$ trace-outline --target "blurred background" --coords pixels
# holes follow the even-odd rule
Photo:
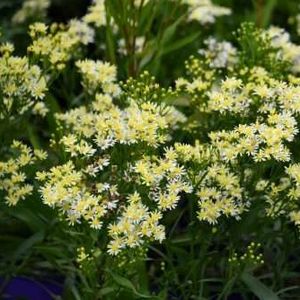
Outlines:
[[[258,26],[266,27],[272,24],[291,29],[293,21],[293,17],[300,13],[300,2],[297,0],[214,0],[213,3],[232,8],[233,13],[230,18],[221,18],[224,19],[216,23],[216,27],[211,29],[221,35],[227,35],[230,31],[230,29],[234,30],[242,21],[254,21]],[[83,16],[86,12],[87,8],[92,1],[90,0],[40,0],[41,6],[47,6],[46,15],[42,15],[35,13],[32,17],[20,22],[14,16],[18,10],[22,9],[23,0],[0,0],[0,25],[2,28],[2,32],[6,37],[15,38],[23,33],[25,23],[29,24],[33,21],[58,22],[66,22],[70,19]]]
[[[152,71],[164,85],[171,84],[175,79],[182,75],[184,61],[191,55],[196,53],[198,49],[202,47],[204,39],[212,35],[221,40],[233,41],[233,33],[239,26],[242,22],[249,21],[253,22],[260,27],[266,28],[273,25],[285,28],[291,35],[291,40],[296,42],[300,39],[297,33],[297,17],[300,13],[300,4],[299,0],[214,0],[213,3],[232,9],[232,14],[228,17],[217,18],[216,22],[207,26],[200,25],[198,22],[193,22],[177,31],[175,39],[179,40],[181,38],[189,35],[189,32],[200,31],[200,37],[183,48],[164,56],[164,69],[160,69],[159,72]],[[71,19],[83,16],[86,12],[92,0],[32,0],[35,4],[40,2],[40,11],[37,9],[27,14],[26,19],[22,14],[22,7],[26,1],[30,8],[30,0],[25,1],[21,0],[0,0],[0,32],[1,30],[0,42],[6,41],[10,41],[15,44],[16,54],[20,55],[25,54],[29,39],[27,33],[28,25],[35,21],[41,21],[49,24],[53,22],[66,23]],[[152,28],[154,37],[156,35],[155,28]],[[172,74],[168,73],[171,65]],[[176,57],[176,62],[174,62],[174,57]]]
[[[42,21],[48,23],[56,22],[65,23],[71,19],[83,16],[86,12],[92,0],[0,0],[0,24],[2,36],[1,39],[10,40],[17,44],[17,48],[25,42],[26,32],[26,26],[35,21]],[[297,39],[295,32],[295,27],[296,17],[300,12],[300,0],[214,0],[213,3],[232,8],[232,16],[225,18],[219,18],[214,26],[209,26],[203,30],[208,31],[217,36],[231,40],[231,34],[243,21],[252,21],[261,27],[269,27],[271,24],[285,28],[291,33],[293,39]],[[30,14],[25,17],[21,15],[22,7],[26,1],[29,9],[31,5],[31,1],[34,2],[34,7],[40,7],[40,12],[37,8]]]

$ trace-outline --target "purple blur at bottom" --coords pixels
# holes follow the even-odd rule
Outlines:
[[[50,282],[33,280],[21,277],[17,277],[10,280],[5,286],[2,295],[0,295],[0,298],[4,300],[15,300],[19,299],[26,300],[53,300],[53,296],[57,296],[62,295],[63,289],[62,285]],[[4,284],[3,283],[3,279],[0,279],[0,285]]]

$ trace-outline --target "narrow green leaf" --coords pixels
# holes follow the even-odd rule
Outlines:
[[[132,291],[135,295],[140,297],[143,298],[149,298],[153,299],[153,296],[143,294],[137,291],[137,290],[131,281],[127,279],[126,278],[114,273],[110,271],[108,271],[111,275],[116,283],[123,287]]]
[[[268,0],[264,8],[263,24],[262,24],[264,28],[265,28],[270,25],[271,18],[274,10],[277,4],[277,0]]]
[[[179,24],[184,20],[185,16],[186,15],[182,15],[181,17],[176,20],[176,21],[166,28],[160,42],[160,45],[165,46],[171,41],[176,32],[176,30]]]
[[[166,47],[165,47],[161,53],[161,55],[164,55],[179,49],[191,43],[195,40],[200,36],[200,32],[195,32],[197,33],[193,33],[190,35],[177,41]]]
[[[107,55],[109,60],[112,64],[116,64],[115,48],[114,43],[114,39],[111,25],[111,18],[108,12],[108,7],[106,6],[106,23],[110,25],[106,26],[106,37],[107,51]]]
[[[38,232],[37,232],[24,241],[16,250],[13,255],[15,259],[19,258],[20,256],[29,250],[36,244],[43,241],[45,235],[44,231],[40,231]]]
[[[149,1],[147,5],[143,7],[141,16],[139,22],[139,33],[140,31],[141,35],[145,35],[148,34],[151,29],[151,27],[153,23],[153,21],[156,15],[158,10],[159,10],[162,3],[161,2],[155,3],[151,1]]]
[[[248,273],[243,273],[241,277],[242,281],[246,284],[250,291],[254,294],[261,300],[280,300],[274,291],[273,291],[261,282],[261,281],[250,274]]]
[[[30,142],[35,149],[39,149],[41,148],[41,144],[39,140],[39,138],[36,132],[35,128],[28,123],[27,123],[26,127]]]
[[[13,211],[12,210],[11,215],[14,217],[24,222],[33,232],[40,231],[41,229],[45,229],[47,226],[47,225],[38,215],[33,213],[33,210],[28,209],[25,207],[23,207],[19,209],[15,208],[17,209]]]
[[[115,288],[113,287],[105,287],[103,288],[98,292],[98,296],[104,296],[111,293],[115,291]]]

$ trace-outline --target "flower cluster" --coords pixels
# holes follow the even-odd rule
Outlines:
[[[244,85],[242,79],[238,79],[234,77],[222,81],[220,88],[209,92],[207,105],[208,111],[214,111],[224,114],[237,114],[249,119],[250,123],[246,124],[240,124],[230,131],[211,132],[210,136],[213,144],[220,149],[222,155],[225,159],[230,160],[234,159],[239,155],[246,154],[252,156],[257,161],[263,161],[273,158],[280,161],[290,161],[290,152],[285,144],[293,141],[298,132],[297,122],[295,118],[299,112],[297,98],[299,94],[299,85],[288,82],[279,81],[269,77],[268,73],[260,68],[253,68],[250,73],[249,81]]]
[[[163,212],[174,208],[179,200],[179,193],[183,192],[190,193],[192,188],[187,180],[185,171],[175,160],[175,153],[171,148],[165,152],[165,158],[147,157],[130,164],[123,175],[124,179],[120,178],[118,185],[112,185],[114,179],[111,174],[110,182],[101,183],[95,178],[106,177],[107,171],[101,167],[101,162],[95,162],[93,166],[98,168],[99,175],[95,176],[87,169],[76,169],[72,161],[60,166],[54,167],[48,172],[37,172],[37,179],[45,183],[39,188],[44,203],[52,207],[56,207],[67,216],[67,220],[70,224],[79,223],[84,220],[90,224],[91,228],[100,229],[104,220],[111,220],[109,227],[109,234],[111,238],[108,252],[113,255],[117,254],[126,247],[133,248],[141,245],[147,240],[155,240],[162,241],[165,235],[163,226],[159,224]],[[131,194],[119,192],[124,184],[135,186],[135,191]],[[115,165],[110,167],[109,173],[118,171]],[[111,219],[115,215],[117,220]]]
[[[295,73],[299,73],[300,71],[300,46],[295,44],[291,42],[289,33],[283,29],[278,27],[273,26],[268,29],[266,33],[271,39],[271,45],[276,48],[280,49],[277,54],[279,58],[290,62],[292,67],[291,66],[291,71]]]
[[[271,114],[269,115],[266,123],[257,123],[246,125],[242,124],[235,128],[234,130],[226,132],[227,131],[211,132],[210,137],[213,145],[218,148],[223,159],[230,161],[235,160],[238,156],[247,155],[252,156],[255,161],[258,162],[274,159],[280,161],[289,161],[291,153],[285,145],[285,142],[292,142],[298,131],[296,120],[289,114],[282,113],[284,114]]]
[[[33,151],[27,146],[17,141],[14,141],[10,149],[14,154],[6,161],[0,161],[0,191],[4,192],[6,203],[10,206],[14,206],[21,200],[25,199],[25,197],[31,194],[33,190],[33,185],[27,182],[26,174],[25,172],[28,166],[32,165],[38,160],[42,160],[46,159],[47,155],[44,151],[37,149]]]
[[[290,181],[287,183],[291,183],[290,185],[286,185],[285,188],[284,192],[287,193],[290,200],[287,205],[286,203],[282,203],[282,200],[281,203],[281,207],[284,207],[285,210],[289,211],[289,215],[292,222],[299,228],[300,228],[300,208],[298,203],[297,203],[300,197],[300,176],[299,178],[300,165],[298,164],[292,164],[286,168],[286,172],[289,177]],[[286,206],[288,206],[288,209],[286,209]],[[286,189],[289,188],[288,190]]]
[[[13,56],[6,52],[7,55],[0,57],[0,87],[1,91],[0,98],[0,105],[1,109],[0,114],[0,119],[9,118],[14,118],[25,113],[26,112],[35,105],[38,100],[42,100],[44,97],[47,89],[46,84],[46,80],[42,73],[42,70],[36,65],[31,65],[27,57],[21,57]]]
[[[111,93],[109,89],[105,89],[105,83],[115,85],[116,73],[115,67],[101,62],[84,61],[77,64],[84,79],[84,86],[86,90],[98,89],[94,100],[89,104],[56,115],[58,130],[63,133],[61,138],[53,142],[54,146],[63,148],[67,161],[52,168],[48,171],[38,172],[36,177],[41,182],[39,191],[45,204],[57,209],[66,220],[72,225],[84,222],[94,229],[108,230],[111,241],[108,246],[108,252],[114,255],[126,248],[134,248],[153,240],[162,241],[165,235],[164,228],[160,223],[164,212],[175,208],[182,193],[190,193],[192,188],[185,170],[177,160],[178,156],[173,148],[165,149],[164,157],[159,155],[159,149],[170,138],[169,133],[182,119],[175,108],[149,101],[149,90],[155,89],[158,94],[162,95],[167,92],[153,83],[153,87],[145,85],[145,81],[149,80],[147,73],[136,80],[131,79],[121,85],[123,89],[116,93]],[[123,103],[123,107],[116,104],[119,97],[127,97],[127,104]],[[134,86],[139,86],[139,91],[145,98],[137,97]],[[105,93],[99,93],[100,86]],[[99,69],[94,69],[95,64]],[[142,93],[145,87],[146,93]]]
[[[91,5],[89,6],[87,14],[83,17],[83,21],[87,23],[88,24],[92,24],[96,27],[99,28],[107,25],[107,9],[105,5],[105,0],[93,0]],[[149,0],[135,0],[132,2],[135,8],[140,8],[142,4],[144,6],[145,6]],[[131,7],[129,8],[132,9],[131,4],[131,3],[126,4]]]
[[[248,211],[256,203],[256,199],[264,199],[265,214],[270,217],[286,217],[299,226],[299,208],[296,202],[300,196],[297,182],[298,158],[296,149],[299,130],[299,99],[300,93],[298,77],[289,71],[295,72],[297,45],[288,48],[294,49],[295,56],[283,53],[285,42],[290,43],[289,36],[285,36],[283,31],[273,28],[267,31],[256,30],[251,33],[251,25],[245,24],[238,33],[237,37],[240,47],[232,51],[231,63],[228,63],[228,55],[216,56],[211,49],[199,51],[200,58],[193,57],[186,63],[189,78],[179,78],[176,83],[176,90],[189,99],[189,105],[196,108],[202,119],[197,125],[194,121],[194,115],[188,116],[187,126],[198,126],[198,130],[193,131],[194,135],[203,140],[201,154],[206,152],[210,154],[199,167],[192,169],[191,173],[195,176],[199,203],[198,218],[213,224],[217,223],[222,215],[229,216],[239,219],[244,211]],[[246,41],[251,36],[254,41],[251,47],[255,54],[246,65],[246,53],[250,54]],[[218,44],[213,40],[205,43],[209,46]],[[275,57],[279,62],[275,68]]]
[[[44,23],[35,23],[30,26],[30,34],[32,41],[28,48],[28,52],[35,57],[36,60],[40,61],[45,69],[61,70],[65,68],[66,64],[76,53],[80,44],[84,44],[85,45],[93,41],[94,31],[84,23],[78,20],[73,20],[67,25],[52,24],[49,29]]]
[[[211,68],[224,68],[232,66],[236,63],[237,57],[237,49],[229,42],[225,41],[221,42],[217,41],[214,37],[211,37],[204,41],[206,48],[202,49],[199,50],[198,53],[203,56],[205,60]]]
[[[49,8],[50,4],[50,0],[26,0],[22,3],[22,7],[17,11],[13,17],[12,21],[16,23],[22,23],[30,19],[34,19],[34,20],[45,17],[48,8]]]
[[[81,20],[75,19],[73,19],[69,21],[68,34],[75,39],[77,39],[79,43],[84,44],[82,45],[87,45],[94,42],[95,32],[93,28],[91,27],[85,22]]]
[[[56,207],[61,211],[67,215],[67,219],[70,224],[73,224],[80,221],[81,218],[88,222],[92,228],[101,228],[102,222],[102,218],[107,211],[106,197],[100,193],[91,193],[86,183],[84,183],[84,174],[76,170],[74,165],[70,160],[68,163],[51,168],[48,172],[37,172],[37,179],[45,183],[39,188],[44,203],[52,207]]]
[[[120,90],[119,86],[115,83],[116,79],[117,71],[115,66],[110,64],[106,62],[89,60],[90,59],[84,59],[86,60],[77,61],[76,64],[82,76],[82,82],[83,86],[88,93],[94,93],[102,90],[106,94],[116,96],[119,94]]]
[[[217,223],[218,219],[222,215],[234,217],[239,220],[241,214],[250,203],[243,201],[243,189],[240,184],[239,178],[223,165],[214,164],[208,167],[204,172],[197,195],[199,198],[199,209],[198,216],[199,220],[203,220],[213,224]]]
[[[185,78],[181,77],[176,80],[176,90],[180,93],[184,93],[189,95],[193,106],[197,107],[198,110],[204,110],[203,106],[207,101],[207,95],[208,91],[210,91],[216,76],[216,69],[208,67],[208,62],[204,59],[199,59],[193,56],[185,64],[188,74],[190,78]]]
[[[163,158],[155,157],[146,157],[136,162],[131,168],[132,170],[129,174],[128,181],[135,181],[138,185],[143,194],[136,191],[128,196],[128,204],[124,209],[116,222],[111,225],[109,229],[109,234],[112,238],[109,247],[110,254],[116,254],[126,247],[134,248],[144,243],[144,240],[156,240],[161,242],[165,237],[165,231],[163,226],[159,224],[164,211],[173,209],[176,207],[182,192],[191,193],[192,187],[188,181],[186,172],[182,166],[180,166],[176,160],[177,156],[175,149],[167,149]]]
[[[233,254],[228,260],[229,263],[234,266],[239,266],[243,265],[245,267],[252,268],[264,264],[263,255],[262,253],[259,253],[259,249],[262,245],[259,243],[252,242],[251,244],[247,246],[246,252],[240,256],[235,252]]]
[[[191,20],[195,20],[199,22],[203,25],[214,23],[217,17],[218,17],[231,14],[231,9],[227,8],[213,4],[210,0],[183,0],[183,3],[187,4],[189,7],[189,11],[188,20],[193,21]]]
[[[71,134],[65,136],[61,141],[71,155],[75,156],[79,154],[88,155],[89,152],[92,155],[95,150],[91,143],[103,150],[110,148],[117,143],[129,145],[142,142],[152,146],[156,146],[164,142],[167,138],[165,130],[168,125],[167,119],[160,112],[162,108],[152,103],[143,103],[140,108],[136,103],[132,102],[128,107],[122,110],[112,103],[111,96],[98,94],[96,97],[96,101],[92,103],[91,112],[84,107],[78,108],[57,116],[58,121],[63,122],[65,126],[71,128]],[[84,142],[86,138],[90,143]]]
[[[92,4],[89,6],[87,14],[83,17],[83,19],[87,24],[91,23],[95,25],[97,27],[105,26],[106,24],[106,15],[105,0],[93,0]]]
[[[91,261],[92,259],[92,258],[88,252],[87,254],[85,247],[81,247],[77,249],[77,253],[78,253],[76,260],[76,261],[79,265],[80,268],[82,268],[84,263],[88,261]]]

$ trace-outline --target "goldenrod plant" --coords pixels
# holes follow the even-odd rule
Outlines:
[[[298,252],[300,243],[300,158],[299,151],[300,77],[299,8],[296,1],[290,0],[283,11],[283,1],[253,0],[243,6],[239,1],[182,0],[94,0],[84,4],[75,1],[26,0],[15,3],[4,1],[0,9],[7,13],[0,22],[2,27],[0,41],[0,292],[2,299],[16,295],[30,299],[25,290],[12,291],[13,279],[26,278],[47,290],[50,299],[166,299],[219,299],[296,299],[300,297]],[[51,290],[44,282],[55,282],[59,289]]]

